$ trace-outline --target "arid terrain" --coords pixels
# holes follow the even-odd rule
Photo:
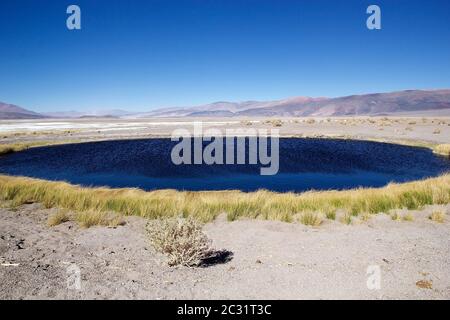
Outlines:
[[[29,142],[37,141],[104,140],[135,138],[170,137],[174,129],[183,128],[193,131],[193,122],[201,122],[204,129],[215,128],[221,130],[241,128],[248,129],[270,128],[279,129],[281,136],[316,137],[371,139],[376,139],[390,141],[400,141],[404,140],[437,143],[448,143],[450,139],[450,114],[445,109],[440,113],[425,117],[420,116],[360,117],[317,117],[305,118],[299,117],[275,118],[253,118],[238,117],[216,118],[199,117],[195,118],[183,118],[123,119],[74,119],[0,120],[0,143]]]
[[[163,256],[154,251],[145,233],[145,218],[127,217],[125,225],[114,228],[101,227],[79,228],[74,222],[67,222],[51,228],[46,225],[48,215],[57,209],[44,209],[38,204],[23,205],[15,211],[0,209],[0,299],[59,299],[63,298],[106,299],[330,299],[450,299],[450,236],[449,207],[439,207],[447,216],[445,223],[438,223],[427,218],[433,208],[413,212],[414,221],[393,221],[390,216],[383,214],[375,216],[366,222],[355,221],[350,225],[328,221],[316,228],[294,223],[254,220],[227,222],[222,216],[205,227],[206,233],[212,238],[214,247],[232,252],[227,262],[200,268],[168,267]],[[73,264],[80,269],[81,289],[69,286]],[[379,289],[367,285],[374,267],[380,269],[380,285]]]
[[[6,208],[6,202],[0,212],[0,299],[56,299],[60,298],[107,299],[184,299],[378,299],[450,299],[450,206],[428,206],[421,210],[409,211],[405,209],[374,215],[365,220],[355,217],[348,225],[336,217],[336,221],[326,220],[317,228],[300,224],[246,219],[230,222],[222,215],[213,222],[206,224],[205,231],[212,240],[215,248],[230,251],[228,258],[206,267],[192,268],[167,266],[164,256],[154,251],[145,231],[146,219],[138,217],[126,217],[124,226],[82,228],[72,220],[53,227],[47,225],[48,216],[58,211],[58,208],[46,209],[39,203],[24,204],[14,209]],[[427,117],[408,116],[398,117],[235,118],[157,119],[122,120],[116,119],[42,120],[0,121],[0,144],[105,140],[169,136],[175,128],[192,128],[192,121],[202,121],[205,128],[279,128],[281,136],[334,137],[353,139],[369,139],[416,144],[444,144],[450,142],[450,116],[433,116]],[[80,270],[81,288],[68,287],[74,269]],[[370,284],[373,269],[380,271],[380,287],[374,289]],[[433,212],[440,212],[440,221],[429,219]]]

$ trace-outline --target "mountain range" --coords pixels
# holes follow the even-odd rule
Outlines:
[[[18,106],[12,104],[8,104],[0,102],[0,119],[34,119],[45,118],[45,116],[41,114],[31,111],[25,109]]]
[[[273,101],[217,102],[199,106],[163,108],[147,112],[141,112],[135,113],[117,109],[86,112],[72,111],[66,112],[36,113],[14,105],[0,103],[0,119],[25,119],[48,118],[101,118],[105,117],[124,118],[169,117],[211,117],[256,116],[342,116],[365,115],[386,115],[400,113],[413,113],[418,114],[441,110],[450,111],[450,89],[442,90],[410,90],[393,92],[356,95],[334,98],[328,98],[296,97]]]

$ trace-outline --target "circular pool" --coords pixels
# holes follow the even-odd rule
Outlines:
[[[260,175],[262,164],[248,164],[248,147],[246,151],[246,164],[174,164],[170,153],[177,143],[167,139],[149,139],[106,141],[38,147],[0,157],[0,173],[52,180],[62,180],[75,184],[89,186],[134,187],[146,190],[164,189],[191,190],[212,190],[235,189],[245,191],[264,189],[283,192],[290,191],[299,192],[309,190],[347,189],[358,187],[380,187],[392,182],[404,182],[438,175],[450,170],[450,162],[447,158],[435,155],[430,149],[385,143],[352,140],[296,138],[281,138],[279,142],[279,169],[275,175]],[[226,158],[227,150],[224,146],[223,153]],[[209,143],[204,142],[202,148]]]

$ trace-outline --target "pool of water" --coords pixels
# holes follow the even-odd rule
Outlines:
[[[450,171],[450,162],[448,158],[434,155],[429,149],[374,142],[324,139],[280,138],[279,151],[279,172],[275,175],[264,176],[260,174],[261,165],[224,165],[188,164],[176,165],[171,162],[171,149],[177,143],[166,139],[124,140],[62,145],[34,148],[21,152],[0,157],[0,173],[40,178],[50,180],[62,180],[75,184],[89,186],[134,187],[150,190],[171,188],[181,190],[211,190],[234,189],[249,191],[264,189],[283,192],[290,191],[298,192],[308,190],[348,189],[358,187],[380,187],[392,182],[404,182],[438,175],[444,172]]]

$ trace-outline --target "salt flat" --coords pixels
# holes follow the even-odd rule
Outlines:
[[[0,143],[18,142],[22,141],[82,139],[84,140],[140,138],[151,137],[169,137],[175,129],[182,128],[193,131],[193,122],[201,122],[205,130],[209,128],[217,128],[221,130],[234,128],[255,129],[266,128],[278,129],[281,136],[332,137],[368,139],[367,138],[385,139],[389,141],[408,140],[441,143],[450,143],[450,116],[434,116],[425,117],[417,116],[360,117],[271,118],[242,118],[208,118],[204,117],[190,118],[117,119],[105,119],[23,120],[14,121],[8,120],[0,120]],[[273,125],[280,120],[280,125]]]

